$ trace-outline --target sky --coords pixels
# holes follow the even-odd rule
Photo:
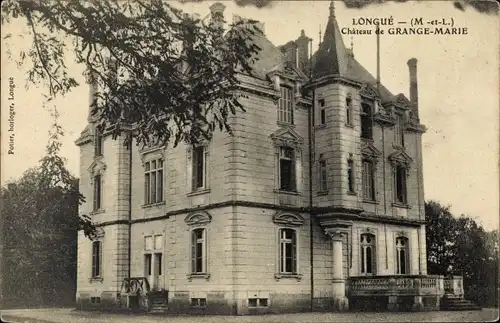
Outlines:
[[[472,216],[488,230],[498,228],[499,218],[499,64],[499,21],[497,16],[480,13],[470,8],[465,11],[456,10],[451,2],[443,1],[409,2],[387,2],[358,9],[348,9],[341,1],[335,1],[336,15],[340,28],[353,26],[353,19],[366,18],[393,18],[398,22],[421,17],[425,20],[453,19],[455,27],[467,27],[468,35],[380,35],[380,80],[393,94],[402,93],[409,96],[409,80],[407,60],[413,57],[418,58],[419,102],[421,122],[429,129],[423,136],[424,186],[426,200],[435,200],[444,205],[450,205],[453,215],[466,214]],[[18,178],[25,170],[36,165],[44,153],[52,120],[48,108],[42,106],[44,89],[42,86],[25,89],[27,65],[19,68],[7,58],[6,46],[2,45],[1,86],[1,183]],[[233,14],[263,22],[266,36],[277,46],[299,37],[302,28],[313,40],[313,48],[317,48],[320,29],[323,34],[328,17],[329,1],[275,1],[263,8],[252,6],[239,6],[231,1],[221,1],[226,5],[225,18],[231,20]],[[60,120],[65,132],[61,154],[66,157],[69,170],[77,176],[79,172],[79,150],[73,143],[87,124],[88,104],[88,88],[82,76],[83,67],[75,65],[70,70],[82,85],[70,93],[53,101],[60,114]],[[344,35],[344,43],[350,48],[352,41],[355,58],[368,70],[376,76],[376,39],[374,35]],[[2,43],[4,33],[12,32],[24,35],[9,48],[13,53],[30,45],[30,39],[21,20],[2,27]],[[172,3],[185,11],[207,15],[212,1]],[[9,105],[14,101],[14,154],[8,154],[9,132]],[[13,78],[15,99],[9,102],[9,78]]]

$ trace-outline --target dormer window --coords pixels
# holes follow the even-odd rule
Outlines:
[[[101,130],[97,127],[96,126],[95,133],[94,152],[95,157],[101,156],[103,153],[103,138]]]
[[[400,114],[396,114],[396,122],[394,130],[394,139],[395,145],[402,147],[404,147],[404,119],[402,115]]]
[[[280,90],[281,94],[278,105],[278,121],[282,123],[290,124],[294,124],[293,101],[294,96],[294,92],[293,88],[281,85]]]
[[[361,114],[361,138],[371,140],[373,139],[373,111],[372,106],[366,103],[362,103],[361,105],[362,109]]]

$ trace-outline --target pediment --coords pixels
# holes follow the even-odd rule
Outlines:
[[[292,63],[288,62],[284,62],[277,65],[268,72],[267,75],[268,78],[272,80],[273,76],[278,75],[281,77],[292,80],[305,79],[307,79],[307,76],[299,69],[295,67]]]
[[[380,97],[378,92],[372,85],[368,84],[364,84],[361,88],[359,92],[360,96],[370,99],[375,99]]]
[[[103,157],[99,158],[94,159],[94,160],[88,168],[88,171],[91,176],[92,177],[97,174],[101,174],[102,172],[106,170],[106,165],[103,161]]]
[[[304,221],[304,218],[299,214],[294,212],[278,211],[273,217],[273,222],[277,224],[288,225],[293,225],[298,226],[303,225]]]
[[[365,156],[369,157],[376,158],[380,157],[382,154],[373,144],[369,142],[365,142],[362,147],[361,149],[361,153]]]
[[[304,141],[303,139],[294,129],[290,128],[282,128],[277,131],[270,135],[270,136],[277,145],[284,146],[290,146],[294,147],[300,145],[302,145]]]
[[[395,100],[396,102],[397,103],[403,106],[408,107],[410,105],[410,101],[409,100],[404,94],[401,93],[397,95]]]
[[[212,216],[208,213],[205,211],[198,211],[190,213],[186,216],[185,220],[184,220],[186,224],[191,225],[199,225],[206,224],[211,222]]]
[[[413,161],[411,157],[403,150],[397,150],[388,157],[392,164],[395,165],[399,164],[404,166],[409,167]]]

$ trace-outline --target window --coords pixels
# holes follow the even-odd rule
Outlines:
[[[318,100],[319,112],[319,124],[322,125],[326,124],[326,112],[325,101],[324,99],[320,99]]]
[[[91,303],[94,304],[100,304],[100,297],[91,297]]]
[[[362,234],[360,239],[361,253],[361,274],[375,274],[375,236],[371,234]]]
[[[354,163],[352,159],[348,159],[347,166],[348,187],[348,189],[349,193],[353,193],[355,192],[354,183]]]
[[[145,276],[151,276],[152,274],[152,255],[150,254],[145,254],[144,257],[144,272]]]
[[[319,165],[319,169],[320,187],[320,191],[323,192],[327,191],[327,164],[322,154],[320,156]]]
[[[206,307],[206,298],[191,298],[191,306],[194,307]]]
[[[395,198],[396,203],[402,204],[406,204],[407,202],[407,190],[406,185],[407,171],[405,167],[401,165],[396,165],[398,166],[395,166],[394,176]]]
[[[346,123],[347,125],[351,125],[353,124],[352,119],[353,112],[352,111],[352,99],[351,97],[347,97],[346,100]]]
[[[279,229],[280,239],[280,273],[285,274],[297,274],[297,242],[296,231],[292,229]]]
[[[101,132],[98,127],[96,127],[95,132],[95,133],[94,152],[95,156],[101,156],[103,152],[103,137]]]
[[[268,299],[266,298],[249,298],[248,301],[248,307],[268,307]]]
[[[364,160],[363,163],[363,172],[362,176],[363,186],[363,198],[368,200],[375,201],[376,198],[375,193],[375,185],[374,166],[373,162],[368,160]]]
[[[281,147],[280,150],[279,168],[280,180],[280,189],[286,191],[296,191],[296,173],[295,166],[296,168],[295,157],[295,152],[293,148],[285,147]]]
[[[280,86],[281,94],[278,105],[278,121],[283,123],[294,124],[293,105],[293,89],[284,86]]]
[[[396,258],[397,274],[408,274],[409,270],[408,265],[409,261],[408,256],[409,258],[408,245],[408,239],[405,237],[398,237],[396,240]]]
[[[398,114],[396,116],[396,123],[394,133],[395,139],[394,137],[395,144],[399,146],[404,147],[404,119],[402,115]]]
[[[163,201],[163,184],[164,180],[163,175],[163,162],[162,158],[157,160],[149,161],[145,163],[145,204],[150,204],[159,203]]]
[[[200,189],[207,188],[207,150],[205,146],[198,146],[193,148],[192,180],[193,191]]]
[[[101,241],[96,241],[92,242],[92,278],[96,278],[101,277],[102,271],[102,254]]]
[[[94,178],[94,191],[93,198],[94,196],[93,203],[93,210],[96,211],[101,209],[102,203],[102,186],[101,188],[102,182],[101,175],[96,175]]]
[[[361,138],[372,140],[373,138],[373,119],[372,108],[369,104],[363,103],[362,102],[361,123]]]
[[[206,273],[206,233],[205,229],[196,229],[192,231],[192,243],[191,241],[192,249],[192,260],[191,271],[193,274],[197,274]]]

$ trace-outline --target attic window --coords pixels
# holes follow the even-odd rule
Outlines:
[[[293,97],[293,89],[285,86],[280,87],[281,94],[278,105],[278,122],[289,124],[294,124]]]

